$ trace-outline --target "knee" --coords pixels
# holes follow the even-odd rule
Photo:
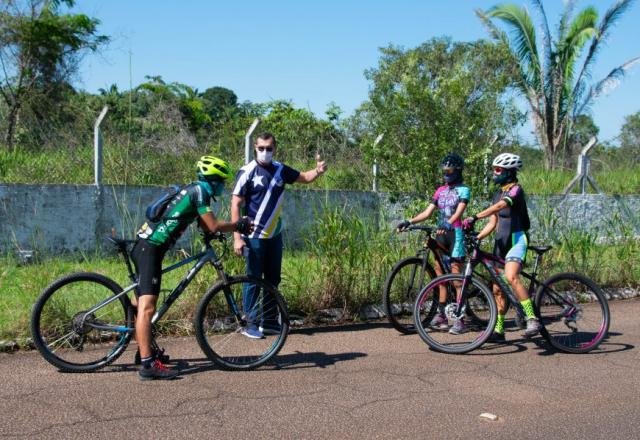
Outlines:
[[[144,296],[139,298],[138,305],[138,309],[137,314],[142,317],[150,319],[155,312],[155,301],[151,300],[147,300]]]
[[[511,286],[515,286],[519,284],[520,282],[519,275],[516,273],[509,273],[505,274],[505,276],[506,279]]]

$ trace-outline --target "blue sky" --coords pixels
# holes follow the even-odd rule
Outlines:
[[[329,103],[336,102],[347,116],[366,99],[370,85],[364,76],[364,70],[378,66],[379,48],[392,44],[410,49],[434,37],[447,35],[458,41],[470,41],[488,36],[473,12],[475,8],[486,9],[503,1],[423,0],[369,0],[277,1],[173,1],[123,0],[79,1],[74,9],[101,20],[100,33],[111,36],[113,41],[100,56],[90,55],[84,59],[77,86],[92,93],[116,83],[122,91],[144,82],[146,75],[161,75],[166,82],[181,82],[203,91],[208,87],[221,86],[234,90],[240,101],[264,102],[274,99],[291,100],[296,106],[309,109],[322,118]],[[640,111],[640,67],[629,73],[619,87],[595,103],[591,113],[600,130],[600,140],[610,139],[618,134],[625,116]],[[613,31],[607,45],[601,52],[593,72],[593,80],[599,80],[613,68],[640,54],[640,3],[635,3]],[[543,3],[553,24],[563,6],[563,0],[547,0]],[[603,13],[614,1],[577,1],[577,9],[593,4]],[[518,0],[514,3],[530,5],[523,0]]]

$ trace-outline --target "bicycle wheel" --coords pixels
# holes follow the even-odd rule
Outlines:
[[[234,370],[246,370],[255,368],[267,362],[282,348],[289,330],[289,321],[284,300],[279,292],[268,283],[245,276],[229,277],[227,283],[218,282],[204,296],[197,307],[194,325],[198,343],[207,357],[222,368]],[[243,332],[248,326],[263,327],[264,336],[259,339],[246,337]],[[244,303],[243,289],[252,283],[256,284],[257,288],[253,301]]]
[[[428,282],[436,276],[435,272],[432,266],[422,258],[416,257],[408,257],[398,262],[391,270],[385,282],[383,290],[383,305],[388,321],[400,332],[406,334],[411,334],[416,332],[412,316],[413,308],[413,304],[417,295]]]
[[[471,283],[466,286],[464,294],[466,298],[460,314],[462,326],[454,325],[457,319],[456,312],[458,304],[454,301],[448,303],[446,307],[447,318],[452,327],[445,329],[430,327],[430,319],[434,312],[433,302],[437,302],[440,289],[444,288],[449,292],[448,297],[456,298],[456,292],[462,285],[465,276],[458,274],[447,274],[434,279],[422,290],[416,299],[413,312],[415,325],[421,338],[432,348],[437,351],[453,354],[459,354],[466,353],[480,346],[487,340],[494,328],[497,316],[497,308],[491,290],[479,280],[472,278]]]
[[[543,326],[541,333],[549,342],[552,346],[559,350],[571,353],[585,353],[595,349],[606,336],[610,322],[610,314],[608,304],[603,292],[595,282],[581,274],[573,273],[561,273],[552,276],[543,282],[536,292],[535,303]]]
[[[121,292],[122,288],[112,280],[102,275],[94,273],[74,273],[55,281],[42,292],[34,306],[31,318],[31,328],[34,344],[44,358],[50,363],[63,371],[72,372],[90,372],[101,368],[115,361],[125,350],[132,336],[133,320],[133,310],[127,296],[123,295],[117,299],[93,311],[97,305]]]

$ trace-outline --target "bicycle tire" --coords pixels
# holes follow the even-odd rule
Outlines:
[[[413,321],[413,305],[418,294],[429,281],[436,277],[435,270],[429,262],[426,262],[423,272],[423,267],[424,259],[419,257],[408,257],[396,263],[386,278],[383,289],[383,307],[388,320],[396,330],[404,334],[413,334],[417,332]],[[414,275],[418,274],[417,283]]]
[[[433,349],[440,352],[451,354],[462,354],[467,353],[481,346],[491,335],[497,319],[497,307],[491,290],[478,279],[472,277],[471,284],[466,287],[473,289],[473,296],[466,299],[465,310],[472,309],[473,313],[465,311],[463,320],[466,330],[460,334],[451,334],[448,329],[443,331],[439,328],[430,328],[428,317],[433,313],[429,301],[433,302],[432,298],[439,294],[440,288],[455,289],[459,282],[461,285],[465,277],[459,274],[446,274],[433,279],[420,293],[416,299],[413,312],[414,322],[421,339]],[[455,301],[451,305],[455,307]]]
[[[197,340],[202,350],[210,360],[220,367],[229,370],[250,370],[263,365],[279,352],[286,340],[289,329],[289,320],[284,299],[276,288],[264,281],[245,276],[228,277],[227,283],[220,281],[210,288],[197,306],[194,324]],[[266,335],[260,339],[250,339],[241,333],[253,322],[256,326],[265,319],[274,323],[271,330],[275,330],[276,334]],[[243,311],[243,287],[248,283],[255,283],[259,290],[258,298],[251,311]],[[233,298],[234,305],[230,304],[225,294]],[[233,312],[235,306],[238,313]],[[252,319],[246,316],[253,315]]]
[[[96,273],[82,272],[70,274],[55,281],[46,288],[38,298],[33,308],[31,318],[31,330],[34,344],[44,359],[62,371],[69,372],[91,372],[111,364],[124,352],[132,336],[132,332],[123,329],[133,329],[133,310],[128,297],[124,295],[114,301],[82,319],[83,314],[108,297],[120,293],[123,289],[112,279]],[[119,330],[110,331],[93,327],[86,322],[118,326]]]
[[[536,292],[535,305],[542,324],[541,334],[553,347],[561,351],[571,353],[586,353],[596,348],[607,335],[610,323],[610,313],[607,300],[600,287],[592,280],[582,274],[574,273],[558,273],[543,281]]]

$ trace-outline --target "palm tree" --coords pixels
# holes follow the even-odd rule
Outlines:
[[[498,5],[486,11],[476,10],[476,14],[486,27],[492,38],[508,45],[519,69],[517,87],[525,97],[531,109],[531,114],[537,139],[544,150],[546,167],[552,169],[560,162],[558,157],[569,138],[573,123],[578,116],[587,112],[596,97],[615,88],[627,70],[640,62],[640,57],[633,58],[612,70],[604,79],[590,85],[590,72],[600,48],[609,35],[612,28],[630,6],[633,0],[620,0],[608,9],[598,24],[598,11],[593,7],[588,7],[573,15],[575,1],[567,0],[559,22],[555,42],[552,38],[546,14],[541,0],[531,0],[531,4],[538,13],[540,19],[542,35],[539,42],[533,21],[526,8],[513,4]],[[500,19],[512,31],[510,35],[499,29],[492,19]],[[581,58],[588,44],[588,52]],[[583,59],[582,65],[578,66],[578,61]]]

